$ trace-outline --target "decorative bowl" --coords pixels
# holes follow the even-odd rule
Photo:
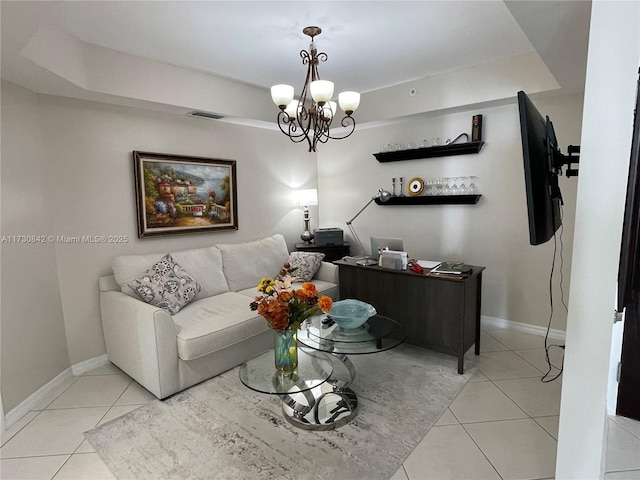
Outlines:
[[[372,316],[376,315],[376,309],[370,304],[354,299],[347,299],[334,302],[332,307],[328,314],[331,319],[343,329],[354,329],[361,326]]]

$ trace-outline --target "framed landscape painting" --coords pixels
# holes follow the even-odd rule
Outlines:
[[[237,206],[236,161],[133,151],[135,187],[137,203],[138,237],[143,238],[153,236],[209,232],[220,230],[238,229]]]

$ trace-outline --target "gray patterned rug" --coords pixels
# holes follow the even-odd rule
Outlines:
[[[236,368],[163,401],[155,401],[90,431],[84,435],[119,480],[202,479],[242,480],[247,479],[387,479],[391,477],[450,404],[476,370],[469,364],[465,375],[457,375],[457,358],[405,345],[377,354],[350,357],[356,367],[357,375],[352,387],[359,399],[359,413],[353,421],[335,430],[322,432],[307,431],[294,427],[285,420],[277,397],[257,393],[241,385]]]

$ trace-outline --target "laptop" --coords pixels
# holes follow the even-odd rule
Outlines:
[[[390,250],[397,251],[404,251],[403,240],[402,238],[378,237],[370,237],[371,245],[371,258],[377,260],[378,260],[379,256],[379,252],[382,248],[386,247]]]

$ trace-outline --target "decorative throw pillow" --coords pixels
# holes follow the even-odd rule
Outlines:
[[[175,261],[171,255],[167,254],[139,278],[128,285],[145,302],[166,310],[173,314],[177,313],[192,300],[199,293],[201,286]]]
[[[311,281],[316,272],[318,271],[325,256],[325,253],[297,252],[291,252],[288,261],[292,269],[295,268],[292,275],[299,277],[303,281]]]

